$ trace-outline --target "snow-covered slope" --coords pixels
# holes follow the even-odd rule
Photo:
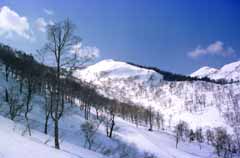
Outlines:
[[[90,158],[104,158],[96,153],[82,148],[79,146],[73,147],[75,146],[71,145],[66,149],[66,142],[63,150],[57,150],[50,146],[44,143],[48,141],[49,137],[40,133],[40,132],[34,130],[31,137],[26,135],[22,135],[23,127],[19,124],[17,124],[1,116],[0,117],[0,140],[1,138],[0,147],[0,158],[17,158],[21,157],[28,158]],[[120,129],[115,133],[117,138],[125,142],[123,143],[134,145],[142,151],[150,152],[162,158],[170,158],[174,157],[181,158],[200,158],[204,157],[211,158],[213,154],[213,147],[203,144],[201,151],[197,143],[187,143],[181,142],[178,149],[175,148],[175,140],[174,136],[161,132],[157,131],[153,132],[149,132],[143,128],[137,128],[132,124],[125,121],[117,117],[116,123]],[[115,144],[109,139],[108,140],[104,139],[104,135],[99,135],[98,139],[102,141],[102,144],[115,146]],[[67,134],[65,138],[69,141],[69,136],[74,137],[76,139],[80,136],[75,132]],[[78,122],[79,124],[83,120],[76,118],[75,123]],[[128,149],[128,153],[135,152],[131,150],[133,149]],[[99,130],[104,133],[104,128]],[[110,156],[110,158],[116,158],[116,156]],[[133,158],[138,158],[136,157],[130,157]]]
[[[206,66],[204,67],[203,67],[196,71],[191,74],[192,77],[198,77],[202,78],[205,77],[209,77],[217,73],[218,73],[219,70],[217,69]]]
[[[85,139],[79,138],[80,132],[80,124],[84,122],[82,118],[77,114],[72,113],[71,118],[65,116],[60,122],[60,133],[61,137],[64,136],[61,141],[61,150],[57,150],[54,148],[53,127],[51,120],[49,120],[49,135],[43,134],[44,120],[44,111],[42,105],[44,105],[42,97],[35,94],[31,103],[33,106],[33,111],[29,114],[29,118],[30,126],[32,129],[32,135],[28,137],[28,133],[26,131],[25,122],[23,114],[18,117],[14,122],[9,119],[8,110],[9,112],[8,106],[4,100],[4,94],[5,88],[9,88],[14,87],[17,92],[19,92],[16,86],[17,84],[15,79],[11,78],[7,81],[5,80],[5,76],[2,71],[4,66],[0,64],[0,141],[0,158],[61,158],[106,158],[102,154],[92,151],[85,149],[83,145]],[[77,106],[75,110],[80,111]],[[16,93],[19,94],[20,98],[20,93]]]
[[[158,83],[164,78],[160,74],[154,71],[141,68],[127,64],[124,62],[116,61],[109,59],[108,60],[104,60],[92,66],[90,66],[83,70],[77,70],[74,74],[75,77],[78,77],[86,79],[86,81],[90,81],[94,80],[98,78],[101,79],[112,79],[116,80],[123,79],[131,79],[138,82],[145,83],[149,82],[150,83]]]
[[[43,158],[43,157],[47,158],[51,158],[55,157],[60,158],[74,158],[74,155],[64,152],[60,150],[57,150],[46,145],[40,141],[34,140],[30,138],[27,138],[23,136],[17,132],[16,125],[11,121],[7,119],[0,116],[0,126],[1,124],[0,137],[1,141],[0,146],[0,157],[3,158],[15,158],[19,157],[32,158]],[[34,137],[38,134],[34,133]]]
[[[0,158],[17,158],[21,157],[32,158],[46,158],[50,157],[63,158],[118,158],[122,157],[129,158],[143,158],[143,153],[145,152],[154,153],[157,157],[166,158],[170,158],[174,157],[181,158],[211,158],[215,155],[211,146],[202,143],[202,149],[199,149],[199,145],[196,143],[180,142],[179,146],[176,150],[175,143],[175,139],[174,135],[160,131],[154,130],[153,132],[149,132],[146,127],[137,127],[133,124],[116,116],[116,125],[119,129],[114,132],[114,138],[110,139],[106,137],[104,125],[100,126],[95,138],[93,146],[91,151],[84,148],[85,144],[84,135],[81,131],[81,124],[85,122],[83,112],[80,111],[78,106],[74,106],[70,109],[66,107],[67,110],[60,121],[60,140],[61,150],[55,150],[53,147],[53,125],[51,121],[49,122],[48,135],[43,134],[44,120],[43,112],[40,106],[44,105],[40,96],[35,96],[32,102],[33,106],[33,110],[29,116],[30,127],[32,128],[32,136],[28,136],[25,127],[25,121],[22,115],[14,122],[9,120],[6,114],[7,109],[2,96],[0,98],[1,105],[0,110],[0,135]],[[0,70],[0,95],[3,94],[6,87],[11,87],[16,81],[10,78],[8,82],[5,81],[3,73]],[[93,112],[90,118],[94,119],[94,114]]]
[[[231,80],[236,81],[240,81],[240,61],[237,61],[223,66],[222,68],[218,69],[207,67],[203,67],[196,71],[191,74],[192,77],[201,77],[199,78],[205,77],[209,77],[210,79],[214,79],[216,80],[221,79],[225,79],[229,81]]]
[[[233,126],[239,125],[238,117],[239,113],[240,84],[238,83],[225,85],[221,85],[202,81],[192,81],[170,82],[162,80],[162,75],[156,73],[156,72],[138,68],[123,62],[118,62],[111,60],[106,60],[82,70],[78,70],[74,75],[79,78],[97,85],[101,89],[108,87],[108,91],[99,90],[106,95],[124,101],[129,101],[145,107],[153,107],[156,111],[160,111],[164,115],[165,123],[166,125],[173,126],[181,120],[187,121],[192,128],[201,127],[220,127],[218,126],[226,127],[231,132]],[[143,75],[149,77],[144,77],[136,78],[137,74],[151,74],[157,77],[150,78],[151,75]],[[128,73],[132,70],[139,70],[135,73]],[[209,69],[211,73],[215,69]],[[122,70],[120,74],[118,70]],[[224,70],[227,70],[225,66]],[[126,75],[120,75],[122,74],[128,74]]]

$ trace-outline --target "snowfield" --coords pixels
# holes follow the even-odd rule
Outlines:
[[[33,158],[53,157],[60,158],[104,158],[99,154],[82,148],[81,145],[77,146],[73,145],[74,143],[74,139],[79,139],[79,134],[72,132],[69,133],[65,131],[64,138],[69,143],[62,143],[62,150],[56,150],[50,145],[52,141],[48,142],[51,137],[45,135],[38,131],[33,130],[33,134],[31,137],[26,134],[28,133],[23,134],[24,127],[9,120],[0,116],[0,125],[1,123],[0,137],[1,141],[0,146],[0,157],[3,158],[20,158],[18,157]],[[132,124],[118,118],[116,123],[120,128],[115,137],[123,141],[128,144],[135,145],[139,150],[151,152],[162,158],[170,158],[174,157],[181,158],[196,158],[207,157],[211,158],[213,156],[212,151],[214,150],[209,146],[205,145],[202,150],[200,150],[198,144],[188,144],[182,143],[179,145],[179,149],[175,149],[175,140],[174,136],[164,133],[158,131],[152,132],[147,131],[145,128],[137,128]],[[106,140],[105,136],[102,135],[100,139],[107,145],[117,145],[110,140]],[[104,129],[100,129],[100,131],[103,135]],[[82,120],[74,120],[77,122]],[[113,158],[116,156],[109,156]],[[187,152],[191,150],[191,153]]]
[[[100,125],[95,137],[93,146],[91,150],[86,149],[85,143],[85,139],[81,130],[81,126],[85,121],[83,112],[79,110],[78,102],[72,106],[67,104],[66,111],[59,123],[60,133],[60,142],[61,150],[57,150],[53,148],[53,124],[51,120],[49,123],[49,135],[43,134],[44,120],[44,116],[42,108],[43,100],[41,96],[35,95],[32,102],[34,106],[32,111],[29,116],[32,130],[32,136],[28,136],[25,127],[25,121],[22,115],[17,118],[15,122],[8,120],[6,104],[3,99],[5,88],[14,85],[16,81],[11,78],[7,83],[4,78],[4,74],[0,71],[0,99],[2,104],[0,104],[0,128],[0,158],[16,158],[20,157],[33,158],[51,157],[62,158],[118,158],[127,153],[130,158],[142,158],[145,152],[152,153],[160,158],[212,158],[216,156],[212,147],[206,144],[202,144],[200,149],[198,143],[180,142],[177,149],[175,146],[175,137],[172,128],[179,120],[186,120],[192,128],[202,126],[207,128],[211,128],[221,126],[227,128],[230,132],[234,124],[225,117],[226,113],[234,115],[233,107],[239,105],[240,88],[238,84],[223,86],[210,83],[200,82],[167,82],[163,80],[163,76],[153,71],[131,66],[122,62],[116,62],[112,60],[106,60],[82,70],[76,71],[75,76],[97,85],[99,87],[104,86],[106,82],[112,88],[104,94],[119,99],[125,99],[130,100],[135,103],[147,107],[151,106],[156,110],[158,110],[164,114],[165,123],[167,131],[159,130],[153,128],[153,132],[147,131],[148,127],[139,126],[139,127],[116,116],[116,125],[118,130],[114,132],[114,138],[111,139],[106,136],[105,127]],[[93,121],[96,117],[93,110],[90,117]],[[128,94],[123,96],[124,92],[128,92]]]
[[[133,143],[140,149],[154,153],[160,158],[174,158],[172,157],[179,158],[212,158],[214,155],[213,149],[211,146],[204,144],[204,148],[200,150],[199,145],[196,143],[181,142],[178,148],[176,150],[175,145],[175,137],[173,134],[161,131],[155,131],[151,132],[147,131],[147,128],[137,128],[132,124],[120,119],[117,120],[117,125],[119,125],[120,129],[117,133],[117,135],[121,137],[121,139],[125,140],[126,142]]]
[[[201,81],[179,81],[177,82],[160,80],[160,77],[153,78],[149,77],[146,79],[131,77],[136,74],[126,71],[122,72],[117,70],[125,70],[126,68],[133,69],[137,69],[142,72],[139,74],[145,74],[149,70],[139,68],[126,63],[112,60],[105,60],[81,70],[78,70],[74,75],[74,76],[96,85],[99,89],[100,93],[112,98],[115,98],[122,101],[128,101],[146,107],[146,108],[151,107],[156,111],[161,112],[164,116],[165,124],[171,127],[175,126],[180,121],[186,121],[192,129],[196,129],[198,127],[209,128],[222,127],[226,128],[231,134],[234,126],[239,126],[239,123],[236,122],[237,112],[233,110],[239,108],[240,88],[240,83],[222,85]],[[240,62],[227,65],[222,69],[232,71],[229,67],[237,67]],[[209,68],[203,68],[208,70],[212,73],[217,70]],[[117,77],[114,76],[117,71],[118,73]],[[156,76],[158,75],[153,72],[150,72]]]
[[[237,61],[232,63],[224,65],[222,68],[218,69],[207,67],[203,67],[196,71],[191,74],[190,76],[194,77],[198,77],[202,78],[205,77],[209,77],[211,79],[216,79],[214,80],[223,79],[236,81],[240,81],[240,61]]]
[[[73,76],[86,79],[86,81],[91,81],[96,79],[96,77],[103,80],[102,76],[107,76],[111,79],[124,79],[131,78],[140,82],[146,82],[150,80],[156,81],[156,83],[157,83],[163,79],[163,76],[158,73],[154,71],[132,66],[123,62],[117,61],[111,59],[105,60],[104,60],[94,65],[90,66],[83,70],[78,70],[74,72]]]
[[[1,143],[0,144],[0,158],[16,158],[20,157],[31,158],[41,158],[46,157],[46,158],[50,157],[65,158],[75,158],[76,156],[70,154],[60,150],[57,150],[51,147],[44,144],[41,139],[41,134],[35,133],[34,131],[34,136],[25,138],[27,137],[22,136],[20,131],[18,131],[17,127],[14,122],[0,116],[0,123],[1,127],[0,134]]]
[[[209,77],[214,75],[220,71],[217,69],[206,66],[203,67],[196,71],[191,74],[190,76],[195,77],[203,78],[204,77]]]

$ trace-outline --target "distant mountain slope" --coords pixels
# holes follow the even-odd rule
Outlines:
[[[193,77],[200,77],[198,78],[206,77],[210,77],[214,74],[218,73],[219,70],[217,69],[206,66],[201,68],[195,72],[190,75]]]
[[[149,81],[160,82],[163,78],[163,76],[155,71],[142,68],[131,65],[124,62],[116,61],[109,59],[108,60],[104,60],[94,65],[90,66],[85,69],[81,71],[77,70],[74,74],[75,77],[83,77],[88,81],[94,80],[98,78],[104,78],[102,77],[107,76],[111,79],[127,79],[132,78],[130,79],[136,80],[140,82],[151,82]]]
[[[222,68],[218,69],[207,67],[203,67],[196,71],[191,74],[190,76],[195,77],[203,78],[204,77],[208,77],[215,80],[224,79],[229,81],[233,80],[234,81],[240,81],[240,61],[236,61],[236,62],[231,63],[223,66]]]
[[[240,93],[240,84],[238,83],[222,85],[209,82],[193,80],[191,81],[167,81],[161,78],[162,75],[153,71],[149,71],[149,69],[142,68],[123,62],[111,60],[105,60],[86,68],[75,72],[74,76],[98,86],[101,92],[110,97],[127,102],[131,102],[146,107],[153,107],[156,111],[160,111],[164,115],[165,123],[171,126],[175,125],[178,121],[183,120],[188,122],[193,129],[199,126],[204,127],[216,127],[220,126],[225,127],[232,131],[232,127],[239,125],[238,121],[240,121],[238,116],[240,111],[239,101]],[[131,71],[135,70],[134,73]],[[149,77],[154,76],[156,77]]]

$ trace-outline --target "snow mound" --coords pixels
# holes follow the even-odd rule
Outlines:
[[[131,78],[140,82],[147,82],[151,80],[157,82],[158,82],[163,79],[163,76],[156,72],[152,70],[149,70],[130,65],[124,62],[117,61],[110,59],[106,60],[104,60],[99,62],[94,65],[92,65],[83,70],[78,70],[73,74],[74,76],[79,78],[83,78],[87,81],[93,81],[104,78],[117,79],[124,79]]]
[[[214,79],[216,80],[221,79],[225,79],[229,81],[231,80],[235,81],[239,81],[240,79],[240,61],[237,61],[232,63],[224,65],[222,68],[218,69],[213,68],[209,67],[203,67],[196,71],[191,74],[190,76],[194,77],[198,77],[202,78],[205,77],[209,77],[210,79]]]
[[[203,67],[191,74],[192,77],[198,77],[202,78],[205,77],[209,77],[213,75],[214,74],[218,73],[219,70],[217,69],[206,66],[204,67]]]

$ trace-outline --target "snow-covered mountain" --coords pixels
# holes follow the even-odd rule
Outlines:
[[[88,150],[85,141],[84,133],[81,130],[81,126],[85,121],[83,111],[79,111],[79,104],[70,108],[66,104],[66,109],[68,109],[64,114],[62,119],[60,120],[61,150],[54,149],[53,124],[52,120],[49,120],[49,130],[47,135],[43,133],[44,121],[44,110],[42,109],[44,105],[44,101],[41,95],[35,95],[32,101],[33,109],[29,116],[30,125],[32,129],[32,134],[30,137],[26,130],[24,116],[20,115],[15,121],[10,121],[8,114],[7,116],[8,108],[3,96],[5,89],[17,86],[17,81],[13,78],[11,76],[7,82],[5,78],[4,68],[0,66],[0,125],[0,157],[9,158],[16,158],[20,157],[33,158],[41,158],[43,157],[48,158],[52,157],[61,158],[123,158],[146,158],[152,156],[144,156],[145,152],[149,154],[153,153],[156,157],[167,158],[177,157],[178,158],[212,158],[214,154],[214,149],[209,145],[204,143],[200,149],[198,143],[181,142],[178,148],[175,147],[175,136],[165,131],[158,131],[156,130],[149,132],[146,127],[140,126],[137,127],[133,124],[116,116],[115,122],[119,130],[114,131],[114,139],[110,139],[106,136],[105,131],[106,130],[103,123],[99,128],[95,136],[92,150]],[[135,72],[142,71],[141,77],[135,80],[140,80],[139,84],[150,83],[148,80],[149,75],[156,75],[155,79],[159,85],[162,80],[161,75],[154,73],[156,72],[136,68],[121,62],[118,63],[132,68],[130,72],[123,75],[125,77],[129,75],[127,78],[132,76],[134,74],[138,76]],[[104,61],[113,63],[114,65],[115,61]],[[93,113],[90,118],[95,118]],[[18,87],[15,91],[19,92]]]
[[[205,77],[209,77],[217,73],[218,73],[219,70],[217,69],[206,66],[203,67],[196,71],[191,74],[192,77],[197,77],[201,78]]]
[[[219,69],[208,67],[203,67],[196,71],[191,74],[192,77],[200,77],[198,78],[209,77],[211,79],[216,79],[214,80],[223,79],[230,81],[231,80],[236,81],[240,81],[240,61],[236,61],[236,62],[231,63],[223,66],[223,67]]]
[[[94,65],[88,67],[82,71],[76,71],[74,75],[74,76],[78,77],[83,78],[87,81],[91,81],[97,79],[99,76],[99,79],[103,79],[105,78],[117,80],[120,79],[128,79],[130,78],[134,80],[142,83],[150,81],[150,80],[156,82],[156,83],[160,82],[163,78],[164,77],[160,74],[152,70],[145,69],[130,65],[124,62],[116,61],[115,61],[111,59],[107,59],[109,60],[104,60]]]
[[[171,126],[175,125],[178,121],[183,120],[189,123],[192,128],[201,127],[220,127],[218,126],[226,127],[231,132],[233,126],[239,125],[240,120],[239,116],[240,108],[240,84],[238,83],[222,85],[203,81],[167,81],[163,80],[163,75],[160,74],[152,70],[141,68],[122,62],[111,60],[104,60],[82,70],[75,71],[74,76],[96,85],[101,89],[100,92],[104,93],[104,94],[122,101],[132,102],[145,107],[153,107],[156,111],[160,111],[164,116],[165,124]],[[229,71],[234,77],[234,70],[237,70],[237,63],[231,65],[227,65],[222,68],[225,72]],[[207,74],[213,73],[218,70],[207,68],[203,68],[209,73]]]

